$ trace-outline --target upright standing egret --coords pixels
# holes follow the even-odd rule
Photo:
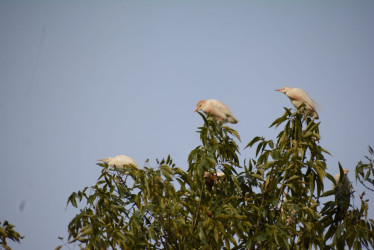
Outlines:
[[[201,110],[206,114],[208,113],[218,121],[216,122],[223,123],[227,123],[227,122],[235,124],[239,121],[234,117],[234,116],[230,110],[226,105],[219,101],[214,99],[211,99],[207,100],[202,100],[198,102],[196,106],[197,106],[196,110],[193,111],[195,112]]]
[[[291,101],[292,104],[297,108],[303,103],[305,104],[306,114],[316,119],[320,118],[319,117],[316,108],[317,103],[309,97],[309,95],[303,90],[299,88],[284,87],[280,89],[275,90],[285,94]]]
[[[97,160],[108,164],[109,166],[113,167],[118,170],[122,170],[126,168],[127,167],[132,167],[136,169],[138,169],[139,168],[135,161],[131,158],[125,155],[120,155],[113,157],[109,157],[102,159]],[[123,174],[128,174],[128,172],[126,172]]]
[[[350,200],[351,184],[347,176],[347,175],[349,171],[348,169],[343,168],[344,175],[342,178],[338,172],[334,177],[337,186],[333,185],[336,191],[336,200],[338,208],[337,216],[339,216],[336,218],[341,218],[349,208]]]

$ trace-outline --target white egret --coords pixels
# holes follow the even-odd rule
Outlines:
[[[285,94],[291,101],[292,104],[297,108],[303,103],[305,104],[306,114],[312,117],[317,119],[319,118],[318,114],[316,110],[317,103],[312,99],[309,96],[305,91],[299,88],[284,87],[280,89],[275,90]]]
[[[108,164],[109,166],[113,167],[118,170],[122,170],[128,168],[126,167],[131,167],[136,169],[140,169],[139,168],[137,164],[133,159],[128,156],[124,155],[120,155],[113,157],[109,157],[102,159],[97,160]],[[123,173],[126,174],[130,174],[127,172]]]
[[[221,123],[225,123],[229,122],[234,124],[238,122],[238,121],[233,115],[229,108],[226,105],[219,101],[214,99],[211,99],[207,100],[202,100],[198,102],[196,106],[197,106],[196,110],[193,111],[195,112],[201,109],[204,113],[208,113],[217,120],[217,122]]]

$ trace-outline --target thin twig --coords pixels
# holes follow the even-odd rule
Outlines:
[[[193,224],[192,232],[192,236],[193,236],[195,229],[197,225],[197,220],[199,216],[201,203],[202,200],[203,188],[202,186],[200,194],[200,198],[199,202],[195,216]]]

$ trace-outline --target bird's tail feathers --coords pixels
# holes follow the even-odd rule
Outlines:
[[[312,99],[313,104],[316,110],[318,109],[318,110],[322,109],[322,105],[314,100]]]

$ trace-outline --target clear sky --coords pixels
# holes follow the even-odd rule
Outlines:
[[[57,236],[67,237],[67,225],[78,210],[69,207],[65,210],[66,200],[71,193],[93,185],[99,176],[100,168],[96,165],[96,159],[123,154],[131,156],[141,167],[148,157],[152,163],[170,154],[178,166],[187,169],[187,158],[190,151],[200,143],[196,130],[203,120],[193,111],[198,100],[216,98],[227,104],[240,122],[232,127],[242,136],[241,150],[255,136],[275,137],[279,130],[267,127],[284,112],[283,107],[293,107],[286,96],[273,90],[284,86],[301,87],[323,107],[319,110],[321,143],[332,155],[328,157],[328,173],[338,173],[338,161],[351,171],[348,176],[353,180],[355,164],[366,155],[368,145],[374,146],[374,1],[317,0],[307,1],[100,1],[16,1],[0,0],[0,221],[9,220],[25,238],[18,244],[10,244],[15,249],[52,249],[61,243]],[[242,160],[254,156],[253,150],[246,149],[241,153]],[[374,217],[374,202],[371,201],[370,217]],[[355,189],[362,192],[363,188],[353,183]]]

